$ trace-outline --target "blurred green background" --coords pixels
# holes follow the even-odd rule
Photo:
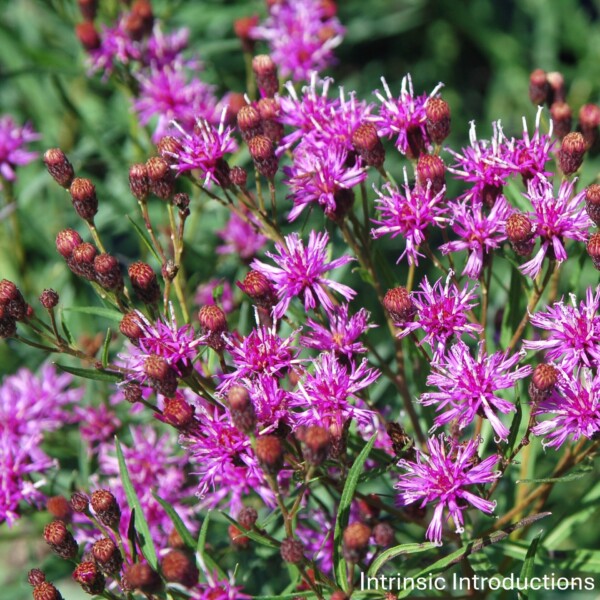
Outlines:
[[[336,53],[340,64],[329,71],[337,83],[369,100],[384,75],[394,92],[398,92],[402,76],[411,72],[416,93],[428,92],[440,81],[445,83],[443,94],[452,107],[452,132],[447,144],[456,148],[468,142],[468,121],[477,120],[480,138],[491,135],[491,121],[501,118],[507,135],[520,133],[522,115],[532,124],[536,112],[528,97],[528,73],[536,67],[564,72],[568,90],[567,99],[576,112],[583,103],[600,101],[600,1],[555,0],[487,1],[477,0],[341,0],[338,14],[348,33]],[[140,251],[131,239],[126,213],[133,216],[137,209],[128,190],[127,167],[152,153],[148,135],[138,129],[126,92],[85,74],[85,58],[72,30],[79,19],[75,0],[0,0],[0,114],[10,113],[18,122],[30,121],[43,138],[36,146],[40,152],[58,145],[68,154],[78,174],[91,177],[97,187],[100,204],[97,225],[108,245],[127,261]],[[49,285],[59,290],[65,305],[97,303],[88,288],[71,275],[54,249],[55,232],[69,226],[80,226],[70,206],[68,195],[52,183],[40,160],[20,170],[17,186],[18,212],[26,254],[26,270],[19,269],[5,223],[0,223],[0,277],[16,280],[32,301]],[[156,16],[165,18],[164,30],[186,25],[190,30],[191,46],[207,64],[204,78],[219,86],[219,91],[244,91],[244,61],[232,28],[233,19],[255,13],[265,15],[262,1],[154,0]],[[31,596],[23,581],[24,565],[40,563],[47,552],[33,523],[23,523],[11,530],[0,527],[0,599],[15,600]],[[188,254],[186,268],[196,283],[208,277],[214,265],[215,229],[225,221],[223,212],[206,212],[196,225],[194,251]],[[21,365],[36,366],[43,357],[18,345],[0,343],[0,375],[13,372]],[[597,527],[580,530],[578,542],[584,547],[599,543]],[[79,334],[89,329],[89,323],[74,313],[69,315],[69,326]],[[76,600],[86,595],[61,584],[65,600]],[[591,161],[584,172],[585,184],[596,177],[597,162]],[[107,324],[99,321],[93,328],[99,330]]]

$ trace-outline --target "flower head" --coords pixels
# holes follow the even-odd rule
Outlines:
[[[326,291],[326,287],[333,289],[349,301],[357,293],[349,287],[324,277],[326,272],[346,264],[354,259],[346,255],[327,263],[326,249],[329,239],[328,234],[311,231],[306,248],[296,232],[285,237],[283,243],[275,243],[276,255],[267,251],[266,255],[277,263],[277,267],[269,265],[255,259],[251,265],[253,269],[262,273],[273,282],[279,301],[272,312],[277,320],[284,315],[293,297],[299,296],[303,301],[306,310],[314,309],[320,304],[329,312],[334,306]]]
[[[100,38],[101,42],[99,47],[94,49],[89,50],[90,72],[94,73],[99,71],[103,71],[103,77],[106,78],[110,76],[115,69],[120,65],[126,65],[132,62],[138,62],[142,60],[143,52],[141,44],[131,39],[126,27],[126,17],[122,17],[115,26],[111,27],[104,25],[101,26]]]
[[[499,439],[504,440],[508,438],[509,430],[499,419],[497,412],[505,414],[515,410],[515,405],[495,395],[499,390],[514,388],[518,380],[530,375],[531,367],[526,366],[510,371],[523,357],[518,353],[510,357],[506,353],[497,352],[489,356],[480,344],[476,359],[472,357],[468,347],[462,342],[458,342],[442,357],[432,364],[434,372],[427,378],[427,385],[437,387],[439,391],[422,394],[420,401],[425,405],[435,405],[439,414],[434,421],[436,428],[455,420],[461,430],[472,422],[477,415],[485,416],[490,422],[493,429]]]
[[[480,440],[470,440],[464,444],[459,444],[442,436],[430,438],[427,443],[427,454],[418,450],[416,462],[401,459],[397,465],[406,471],[395,487],[400,490],[400,501],[403,506],[418,502],[420,507],[437,501],[432,520],[426,532],[427,539],[440,545],[442,541],[443,519],[445,508],[448,512],[447,520],[452,517],[457,533],[462,533],[464,524],[463,511],[471,506],[489,514],[495,509],[495,502],[487,501],[465,488],[490,483],[499,477],[500,473],[492,470],[498,459],[494,454],[480,462],[477,461],[477,447]]]
[[[222,254],[231,254],[246,261],[252,258],[263,248],[267,241],[266,237],[258,232],[259,228],[258,225],[253,226],[252,221],[253,217],[248,213],[249,222],[232,212],[226,225],[223,229],[217,231],[217,235],[223,240],[224,244],[217,246],[217,253]]]
[[[586,298],[577,305],[575,295],[570,295],[571,303],[565,303],[562,299],[551,306],[545,311],[541,311],[531,315],[530,322],[534,327],[548,331],[548,335],[545,339],[527,340],[523,342],[524,348],[537,351],[544,349],[546,360],[557,361],[565,371],[572,372],[576,367],[581,366],[597,368],[600,364],[600,317],[597,313],[600,306],[600,285],[595,290],[589,286],[586,291]]]
[[[406,169],[404,169],[404,178],[403,193],[391,183],[387,183],[379,190],[375,188],[377,195],[375,200],[380,216],[379,220],[371,220],[377,227],[371,230],[371,234],[375,239],[389,234],[392,239],[400,235],[406,240],[406,247],[396,262],[400,262],[407,254],[409,264],[418,264],[418,257],[423,255],[418,252],[420,244],[426,240],[425,232],[429,226],[442,226],[447,219],[445,207],[441,206],[445,193],[445,187],[435,195],[430,184],[425,187],[417,185],[411,190]]]
[[[25,165],[32,161],[37,157],[37,153],[29,151],[24,146],[40,137],[29,124],[19,127],[11,117],[7,115],[0,117],[0,118],[0,177],[8,181],[14,181],[16,178],[14,167]]]

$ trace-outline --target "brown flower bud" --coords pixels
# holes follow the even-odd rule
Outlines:
[[[123,558],[120,551],[114,542],[109,538],[102,538],[94,543],[92,547],[92,554],[97,563],[104,574],[109,575],[114,574],[119,572],[123,563]]]
[[[129,403],[134,404],[141,401],[143,397],[141,386],[136,382],[133,381],[128,383],[124,386],[123,391],[125,398]]]
[[[231,183],[241,188],[245,188],[247,183],[247,173],[242,167],[236,166],[231,169],[230,175]]]
[[[282,541],[280,548],[280,552],[282,559],[286,562],[294,564],[300,564],[304,559],[304,545],[299,539],[287,538]]]
[[[368,122],[364,122],[353,132],[351,140],[353,147],[367,165],[379,168],[384,164],[385,158],[385,150],[381,141],[378,135],[376,126],[372,123]]]
[[[566,135],[563,139],[559,153],[559,163],[561,171],[566,175],[573,175],[581,166],[586,149],[586,145],[585,140],[582,134],[577,132],[573,132]]]
[[[190,425],[194,420],[195,408],[182,398],[178,397],[166,399],[163,411],[163,419],[169,424],[179,429],[184,429]]]
[[[450,132],[451,115],[450,108],[447,102],[438,97],[433,97],[428,99],[425,107],[426,113],[426,128],[428,136],[434,144],[441,144],[448,136]]]
[[[62,596],[54,585],[48,582],[42,582],[34,587],[33,592],[33,600],[63,600]]]
[[[165,359],[152,353],[144,362],[143,369],[155,390],[159,393],[167,397],[172,397],[176,392],[178,383],[177,376],[175,372]]]
[[[549,103],[550,105],[557,102],[564,102],[566,97],[566,90],[563,75],[559,72],[550,72],[545,75],[549,86]]]
[[[128,272],[131,283],[134,290],[138,297],[146,304],[155,304],[160,298],[160,289],[156,275],[150,266],[143,262],[135,262],[129,267]]]
[[[247,530],[251,530],[254,526],[258,518],[257,511],[252,507],[243,507],[240,512],[237,519],[240,524],[243,528]]]
[[[256,415],[254,407],[251,401],[247,389],[240,385],[233,385],[228,392],[228,399],[232,421],[235,427],[242,432],[248,434],[254,432],[256,424]]]
[[[125,18],[125,29],[130,38],[135,41],[139,41],[148,36],[152,33],[154,18],[152,7],[149,0],[137,0],[133,3],[130,14]]]
[[[579,121],[582,131],[596,129],[600,124],[600,106],[593,104],[585,104],[580,108],[579,115]]]
[[[275,290],[272,284],[264,274],[255,270],[251,270],[247,274],[242,282],[237,282],[238,287],[251,298],[256,305],[263,308],[270,309],[277,301]]]
[[[539,402],[549,397],[557,383],[559,374],[556,368],[549,364],[542,363],[537,365],[533,372],[528,391],[532,402]]]
[[[34,587],[40,585],[46,581],[46,576],[44,572],[36,568],[32,568],[28,573],[28,584]]]
[[[78,545],[71,533],[68,530],[65,524],[62,520],[55,520],[45,526],[44,533],[44,539],[56,554],[62,558],[67,559],[71,559],[75,557],[78,551]]]
[[[506,234],[515,252],[521,256],[527,256],[532,253],[535,242],[535,232],[533,224],[526,214],[515,212],[508,217],[506,224]]]
[[[70,505],[73,511],[79,513],[84,513],[88,512],[89,508],[89,499],[84,493],[80,492],[74,492],[71,497],[70,501]]]
[[[207,343],[211,348],[218,351],[222,350],[225,345],[222,334],[228,330],[226,316],[222,309],[215,305],[205,305],[199,310],[198,317],[201,327],[202,333],[208,336]]]
[[[541,69],[536,69],[530,74],[529,81],[529,95],[531,102],[535,105],[541,105],[547,100],[550,86],[547,80],[546,73]]]
[[[175,185],[174,175],[167,161],[163,157],[156,156],[148,159],[146,165],[150,190],[158,197],[164,200],[168,200],[172,196]]]
[[[376,545],[384,547],[389,547],[393,545],[395,541],[395,535],[393,527],[388,523],[383,522],[376,525],[373,530],[373,535]]]
[[[131,311],[123,316],[119,326],[120,332],[127,337],[134,343],[140,338],[145,335],[142,326],[142,321],[140,315],[135,311]]]
[[[94,263],[97,253],[96,249],[91,243],[83,242],[74,249],[70,258],[68,259],[67,264],[73,273],[90,281],[95,281],[95,272]]]
[[[371,525],[377,521],[381,511],[380,507],[375,504],[377,498],[377,494],[370,494],[368,497],[359,499],[357,502],[357,506],[360,514],[360,519],[367,524]]]
[[[417,165],[417,181],[421,186],[426,188],[429,182],[431,182],[431,190],[434,195],[440,192],[443,188],[445,184],[445,164],[439,156],[427,154],[423,154],[419,158]]]
[[[159,575],[146,563],[135,563],[126,567],[125,575],[128,584],[131,589],[137,589],[143,592],[150,593],[157,592],[161,587],[161,581]]]
[[[371,535],[371,528],[366,524],[359,522],[355,522],[348,526],[343,533],[343,555],[346,561],[353,563],[358,563],[365,555],[368,549],[369,542]]]
[[[94,262],[95,277],[97,282],[106,290],[121,290],[123,287],[123,277],[117,259],[113,256],[107,253],[103,253],[95,257]]]
[[[190,198],[188,194],[184,193],[177,193],[173,198],[173,205],[180,211],[189,213]]]
[[[5,309],[4,316],[12,317],[14,319],[18,321],[25,319],[27,316],[27,304],[17,286],[9,280],[5,279],[0,281],[0,305]]]
[[[245,106],[241,107],[237,114],[237,123],[243,139],[247,142],[254,136],[262,134],[262,120],[259,111],[254,106],[246,104]]]
[[[283,458],[284,450],[280,439],[272,434],[259,437],[256,441],[255,452],[258,460],[263,470],[269,474],[275,474],[283,467]]]
[[[64,188],[68,189],[73,181],[74,175],[74,171],[73,167],[62,150],[58,148],[54,148],[46,151],[43,158],[45,164],[48,172],[57,183]]]
[[[142,163],[131,165],[129,172],[129,184],[130,190],[133,196],[140,201],[144,201],[149,193],[150,188],[148,176],[148,171],[146,165]]]
[[[74,178],[69,189],[74,209],[81,218],[87,221],[92,222],[98,210],[98,202],[95,187],[89,179],[83,178]]]
[[[550,107],[550,112],[553,123],[554,133],[558,138],[562,139],[571,131],[572,121],[572,112],[570,106],[564,102],[560,101],[561,102],[556,101]]]
[[[66,259],[71,257],[75,248],[83,242],[83,240],[79,234],[73,229],[66,229],[58,232],[56,239],[56,247],[59,253]]]
[[[45,309],[50,310],[54,308],[58,305],[59,301],[59,296],[57,292],[52,289],[44,289],[39,298],[41,304]]]
[[[161,564],[161,569],[164,577],[167,581],[180,584],[186,587],[191,587],[198,583],[199,572],[194,562],[187,553],[181,550],[170,550],[163,558]]]
[[[596,225],[600,225],[600,184],[591,184],[586,190],[585,199],[586,197],[586,209],[589,216]]]
[[[91,561],[86,561],[79,564],[75,569],[72,576],[75,581],[79,583],[83,590],[90,595],[97,595],[103,593],[105,586],[105,578],[95,562]]]
[[[304,433],[303,446],[303,454],[305,459],[310,463],[316,466],[320,465],[326,460],[330,445],[330,436],[328,431],[322,427],[318,426],[309,426]]]
[[[172,548],[181,549],[185,549],[186,545],[183,539],[177,530],[173,529],[170,533],[168,537],[168,546]]]
[[[277,73],[277,68],[271,57],[267,55],[258,55],[253,58],[252,65],[258,87],[262,97],[273,97],[279,89],[279,83]]]
[[[76,35],[85,50],[89,52],[98,49],[101,44],[101,39],[93,23],[89,22],[86,22],[75,25],[75,31]]]
[[[12,337],[17,333],[16,320],[7,314],[6,307],[0,305],[0,339],[4,339]]]
[[[403,287],[400,286],[387,291],[383,299],[383,306],[393,320],[399,323],[410,321],[415,317],[416,309],[408,291]]]
[[[229,538],[235,548],[240,549],[247,549],[250,544],[250,538],[240,531],[240,529],[233,524],[228,525],[228,532]]]
[[[82,16],[85,20],[91,22],[95,19],[97,11],[98,4],[98,0],[77,0],[78,5]]]
[[[167,163],[172,164],[177,160],[177,158],[183,150],[181,142],[176,138],[172,136],[163,136],[158,142],[156,146],[158,153]]]
[[[95,490],[91,496],[90,503],[99,520],[105,525],[113,529],[117,528],[119,524],[121,516],[121,511],[118,502],[112,493],[108,490],[105,489]]]
[[[71,517],[72,510],[70,504],[64,496],[59,495],[47,498],[46,504],[46,508],[52,517],[64,521],[68,521]]]
[[[600,270],[600,233],[594,233],[590,238],[587,244],[587,251],[593,262],[595,268]]]
[[[275,154],[273,143],[269,138],[263,135],[257,135],[248,140],[248,146],[250,154],[259,173],[269,180],[273,179],[278,169],[279,164],[278,159]]]
[[[258,25],[259,19],[257,15],[250,16],[242,17],[235,20],[233,26],[235,35],[240,39],[243,51],[250,54],[254,49],[255,41],[251,34],[252,29]]]

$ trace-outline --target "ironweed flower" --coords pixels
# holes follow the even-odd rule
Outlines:
[[[427,385],[437,387],[439,391],[421,394],[420,402],[427,406],[434,405],[438,414],[433,424],[436,428],[456,420],[461,431],[473,421],[477,415],[486,416],[499,440],[507,440],[510,431],[498,417],[497,412],[505,414],[515,410],[514,404],[497,396],[496,392],[514,387],[518,381],[531,373],[531,366],[524,366],[510,371],[523,357],[519,352],[510,357],[506,353],[498,352],[488,356],[480,342],[476,359],[472,357],[468,346],[460,341],[451,347],[445,355],[432,364],[433,371],[427,379]]]
[[[498,459],[495,454],[477,463],[477,450],[480,440],[470,440],[462,445],[441,435],[427,440],[427,453],[417,450],[417,461],[400,460],[397,465],[406,471],[394,488],[400,490],[399,500],[404,506],[419,502],[420,509],[431,503],[436,502],[432,520],[426,532],[426,539],[442,546],[442,539],[444,512],[447,511],[446,521],[452,518],[458,534],[464,531],[464,521],[463,512],[470,506],[489,514],[494,510],[496,503],[482,498],[467,489],[471,486],[491,483],[499,477],[500,473],[492,470]]]
[[[544,339],[524,340],[523,345],[525,349],[537,351],[544,350],[546,361],[556,361],[566,371],[570,373],[578,366],[593,368],[600,366],[600,317],[597,313],[600,306],[600,286],[594,288],[588,287],[586,291],[585,300],[580,301],[578,308],[575,294],[570,294],[571,304],[565,303],[564,299],[554,303],[544,311],[540,311],[530,316],[530,321],[533,326],[548,332]]]
[[[25,165],[31,162],[37,158],[37,153],[26,150],[26,145],[40,138],[40,135],[36,133],[30,125],[18,126],[11,116],[5,115],[0,118],[0,177],[11,182],[16,180],[15,167]]]
[[[216,250],[219,254],[238,256],[245,261],[248,261],[257,255],[260,250],[265,246],[268,238],[260,233],[258,224],[254,224],[254,217],[248,213],[248,221],[243,219],[235,213],[232,212],[225,227],[216,233],[224,243],[218,246]]]
[[[285,314],[293,297],[300,297],[307,311],[321,305],[329,312],[335,307],[325,288],[330,288],[340,294],[347,300],[351,300],[357,293],[348,286],[323,277],[326,272],[344,265],[353,260],[350,256],[343,256],[327,263],[327,246],[329,239],[327,232],[317,233],[311,230],[306,248],[298,233],[292,233],[284,238],[283,243],[276,243],[275,248],[278,254],[266,253],[278,266],[274,267],[255,259],[251,265],[254,270],[262,273],[273,282],[279,301],[273,309],[274,318],[279,319]]]

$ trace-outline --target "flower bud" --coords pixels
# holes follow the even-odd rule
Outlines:
[[[277,68],[271,57],[267,55],[258,55],[253,58],[252,67],[260,93],[262,97],[273,97],[279,89],[279,83],[277,73]]]
[[[600,225],[600,184],[592,184],[586,188],[585,199],[586,197],[586,209],[590,218],[596,225]]]
[[[426,127],[427,133],[431,141],[435,144],[441,144],[448,136],[450,132],[451,115],[450,108],[447,102],[438,97],[433,97],[428,99],[425,107],[426,113]]]
[[[33,587],[40,585],[46,581],[46,576],[44,572],[36,568],[32,568],[28,573],[28,583]]]
[[[114,291],[123,289],[123,277],[117,259],[113,256],[107,253],[103,253],[95,257],[94,261],[95,279],[104,289]]]
[[[240,39],[244,53],[250,53],[254,50],[255,41],[252,36],[252,29],[258,25],[259,19],[257,15],[248,16],[239,18],[234,21],[233,26],[235,35]]]
[[[445,166],[442,160],[439,156],[427,154],[423,154],[419,158],[417,165],[417,181],[422,187],[426,188],[429,182],[431,182],[431,190],[434,195],[438,194],[443,188],[445,184]]]
[[[128,585],[132,589],[136,589],[146,593],[153,593],[158,591],[161,587],[161,581],[159,575],[145,562],[143,563],[135,563],[126,567],[125,575]]]
[[[10,317],[11,317],[17,321],[21,321],[27,317],[27,304],[17,286],[12,282],[6,279],[0,280],[0,304],[5,310],[4,315]]]
[[[600,106],[593,104],[586,104],[581,107],[579,113],[579,124],[586,143],[586,147],[588,150],[595,145],[598,140],[598,128],[600,124]]]
[[[237,519],[240,524],[243,528],[247,530],[251,530],[254,526],[258,518],[257,511],[252,507],[243,507],[239,513]]]
[[[321,465],[326,459],[328,454],[330,443],[330,436],[327,430],[319,426],[310,426],[305,430],[303,441],[303,454],[306,461],[311,464],[317,466]]]
[[[223,334],[228,330],[226,316],[222,309],[215,305],[205,305],[199,310],[198,317],[203,335],[207,335],[207,344],[216,351],[222,350],[225,344],[223,338]]]
[[[71,257],[75,248],[83,242],[83,240],[79,234],[73,229],[66,229],[58,232],[56,239],[56,247],[59,253],[66,259]]]
[[[566,93],[563,75],[559,72],[550,72],[545,75],[549,86],[549,104],[551,105],[558,102],[564,102],[566,97]]]
[[[121,511],[118,502],[112,493],[109,490],[101,489],[94,492],[91,496],[90,502],[93,509],[101,523],[113,529],[117,528],[119,524],[121,516]]]
[[[400,286],[387,291],[383,299],[383,306],[393,320],[398,323],[402,323],[413,320],[416,312],[416,309],[408,291],[403,287]]]
[[[89,499],[84,493],[80,492],[74,492],[71,497],[70,501],[70,505],[73,511],[79,513],[87,513],[89,509]]]
[[[553,123],[554,134],[560,139],[564,138],[571,130],[572,122],[572,112],[570,106],[564,102],[554,102],[550,107],[550,112]]]
[[[41,304],[45,309],[50,310],[54,308],[58,305],[59,301],[59,296],[57,292],[52,289],[44,289],[39,298]]]
[[[237,282],[238,287],[249,296],[257,306],[268,309],[272,308],[277,300],[275,290],[271,282],[263,273],[251,269],[247,274],[242,282]]]
[[[65,524],[62,520],[55,520],[44,527],[44,538],[46,542],[58,556],[64,559],[71,559],[75,557],[78,551],[78,545],[73,536],[68,530]]]
[[[169,424],[179,429],[184,429],[190,425],[194,420],[195,408],[181,397],[176,397],[174,398],[166,398],[163,410],[163,419]]]
[[[356,522],[346,527],[343,533],[343,555],[346,561],[352,563],[357,563],[365,556],[368,549],[369,542],[371,535],[371,528],[365,524],[360,522]]]
[[[99,595],[104,591],[105,585],[105,578],[95,562],[91,561],[86,561],[79,564],[74,571],[72,576],[75,581],[79,583],[83,590],[90,595]]]
[[[177,193],[173,198],[173,205],[181,212],[187,212],[186,216],[189,215],[189,211],[190,199],[189,195],[185,193]]]
[[[43,158],[45,164],[48,172],[57,183],[64,188],[68,189],[73,181],[74,175],[74,171],[73,167],[62,150],[58,148],[54,148],[46,151]]]
[[[70,504],[64,496],[59,495],[48,498],[46,502],[46,508],[52,517],[63,521],[67,521],[70,519],[72,510]]]
[[[98,210],[98,202],[95,187],[89,179],[83,178],[74,178],[69,189],[74,209],[81,218],[91,223]]]
[[[376,494],[371,494],[364,498],[358,499],[357,503],[357,507],[360,514],[360,519],[367,524],[371,525],[377,522],[381,511],[380,507],[375,504],[375,502],[378,498]]]
[[[237,429],[244,433],[248,434],[253,433],[256,425],[256,416],[255,411],[247,390],[242,385],[233,385],[228,392],[228,400],[232,422]]]
[[[172,136],[163,136],[156,145],[156,148],[160,156],[169,164],[173,164],[176,162],[176,158],[179,156],[183,149],[181,142],[176,138]]]
[[[142,163],[132,165],[129,170],[129,184],[130,190],[133,196],[140,201],[144,201],[149,193],[150,187],[148,176],[148,171],[146,165]]]
[[[73,273],[90,281],[95,281],[95,272],[94,263],[97,253],[96,249],[91,243],[83,242],[74,249],[70,258],[68,259],[67,264]]]
[[[94,21],[97,12],[98,4],[98,0],[77,0],[78,6],[82,16],[84,20],[90,22]]]
[[[378,546],[385,547],[389,547],[393,545],[395,541],[395,536],[393,527],[388,523],[383,522],[376,525],[373,530],[373,535],[375,542]]]
[[[556,368],[549,364],[542,363],[537,365],[533,372],[529,386],[529,394],[532,402],[539,402],[546,399],[552,392],[558,380],[559,373]]]
[[[126,384],[123,388],[123,391],[126,401],[132,404],[139,402],[143,399],[143,394],[140,386],[138,382],[132,381]]]
[[[258,110],[252,105],[247,104],[240,108],[237,114],[237,123],[243,140],[247,142],[253,137],[263,133],[261,116]]]
[[[101,45],[101,39],[93,23],[89,22],[86,22],[75,25],[75,31],[76,35],[85,50],[89,52],[98,49]]]
[[[109,538],[102,538],[94,543],[92,547],[92,555],[102,571],[106,575],[111,575],[119,572],[123,563],[123,558],[120,551],[114,542]]]
[[[273,179],[278,169],[279,164],[278,159],[275,154],[273,143],[269,138],[263,135],[257,135],[248,140],[248,146],[250,154],[259,173],[269,180]]]
[[[130,38],[135,41],[140,41],[152,33],[154,18],[152,6],[149,0],[136,0],[132,6],[131,11],[125,20],[125,29]]]
[[[269,474],[275,474],[283,467],[283,458],[284,450],[280,439],[272,434],[259,437],[256,441],[255,452],[258,460],[263,470]]]
[[[185,549],[186,545],[184,541],[178,531],[174,528],[170,533],[168,537],[168,546],[172,548],[179,549]]]
[[[278,100],[274,98],[261,98],[257,103],[257,108],[260,114],[262,121],[262,133],[271,140],[275,146],[278,144],[282,138],[284,133],[284,129],[283,124],[279,122],[280,108]]]
[[[4,339],[14,337],[17,331],[16,322],[14,318],[8,315],[6,307],[0,305],[0,339]]]
[[[529,98],[534,105],[541,105],[547,100],[550,86],[547,80],[546,73],[541,69],[536,69],[530,74],[529,81]]]
[[[582,134],[577,132],[569,133],[563,138],[560,150],[558,154],[560,169],[566,175],[573,175],[581,166],[586,149],[586,145],[585,140]]]
[[[161,292],[155,273],[149,265],[143,262],[135,262],[129,267],[128,272],[132,286],[137,296],[146,304],[153,304],[159,301]]]
[[[281,542],[280,552],[282,559],[286,562],[294,564],[300,564],[304,559],[304,546],[300,540],[291,538],[286,538]]]
[[[33,592],[33,600],[63,600],[62,596],[59,592],[54,585],[48,582],[42,582],[34,587]]]
[[[232,184],[237,186],[241,188],[245,188],[247,183],[247,173],[242,167],[236,166],[231,169],[230,177]]]
[[[146,163],[149,185],[150,189],[154,195],[164,200],[168,200],[173,193],[175,185],[174,175],[167,161],[163,157],[156,156],[148,159]]]
[[[506,234],[516,254],[523,256],[527,256],[532,253],[535,242],[535,228],[528,216],[522,213],[516,212],[509,216],[506,223]]]
[[[247,549],[250,544],[250,538],[240,531],[240,529],[233,524],[229,524],[228,531],[229,538],[235,548],[240,549]]]
[[[172,397],[176,392],[178,383],[177,376],[175,372],[165,359],[155,354],[152,354],[145,359],[143,367],[144,372],[149,379],[152,385],[157,392],[167,397]]]
[[[174,549],[168,552],[163,558],[161,564],[162,574],[167,581],[180,584],[186,587],[191,587],[198,583],[199,572],[194,562],[186,552]]]
[[[120,322],[119,331],[135,344],[139,339],[145,335],[142,326],[142,321],[140,315],[135,310],[125,314]]]
[[[372,123],[363,121],[353,133],[351,139],[353,147],[366,164],[373,167],[380,168],[384,164],[385,158],[385,150],[381,141],[378,135],[376,126]]]
[[[600,233],[594,233],[590,238],[587,244],[587,251],[593,262],[595,268],[600,270]]]

